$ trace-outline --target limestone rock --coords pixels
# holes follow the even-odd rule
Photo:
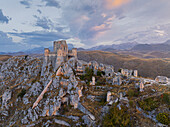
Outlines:
[[[10,101],[12,92],[10,89],[7,89],[2,96],[2,108],[5,106],[6,109],[8,109],[7,103],[9,99]]]
[[[75,109],[78,108],[78,104],[79,100],[78,94],[74,94],[76,95],[71,95],[70,98],[70,104],[74,106]]]
[[[107,100],[106,98],[107,102],[110,102],[111,98],[111,92],[109,90],[107,93]]]
[[[54,119],[55,123],[59,124],[70,127],[70,126],[71,125],[66,122],[62,120]]]

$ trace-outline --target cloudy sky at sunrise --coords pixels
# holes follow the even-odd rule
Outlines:
[[[170,0],[0,0],[0,52],[9,52],[18,51],[44,46],[42,47],[47,47],[51,46],[54,40],[65,39],[70,43],[77,47],[82,47],[87,48],[98,45],[103,44],[116,44],[129,42],[148,43],[160,43],[170,39]]]

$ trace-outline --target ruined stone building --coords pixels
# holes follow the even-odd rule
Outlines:
[[[161,83],[168,83],[168,78],[164,76],[157,76],[155,79],[156,82]]]
[[[138,77],[138,70],[130,70],[121,68],[121,74],[128,77],[128,76],[132,76],[132,73],[134,77]]]
[[[65,40],[60,40],[62,41],[54,41],[53,44],[53,51],[51,51],[47,48],[45,48],[44,55],[44,61],[46,65],[47,63],[51,62],[53,67],[55,68],[61,64],[63,62],[67,62],[70,58],[75,57],[73,58],[77,58],[77,49],[75,48],[71,49],[73,50],[68,50],[68,46]]]

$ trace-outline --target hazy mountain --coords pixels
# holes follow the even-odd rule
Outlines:
[[[156,44],[139,44],[133,47],[132,50],[139,51],[170,51],[170,45],[168,44],[169,42],[168,43]]]
[[[129,43],[124,43],[117,45],[114,44],[113,43],[112,48],[120,50],[128,50],[132,48],[138,44],[137,42],[127,42]]]
[[[0,52],[0,55],[7,54],[4,52]]]
[[[44,53],[44,48],[46,47],[37,47],[39,48],[35,48],[24,51],[29,54],[40,54]],[[70,51],[73,47],[74,48],[73,44],[68,44],[68,48]],[[53,47],[47,47],[51,50],[49,51],[53,51]]]
[[[20,51],[22,52],[0,52],[0,55],[8,55],[15,56],[22,55],[26,55],[27,53]]]
[[[106,45],[101,45],[93,47],[87,50],[93,51],[91,50],[98,50],[107,51],[108,48],[108,51],[112,49],[113,50],[117,49],[118,50],[128,50],[132,48],[139,43],[135,42],[129,42],[127,43],[118,44]]]
[[[111,47],[111,45],[98,45],[100,46],[96,46],[88,49],[86,49],[91,51],[94,50],[100,50],[105,49]]]
[[[170,40],[168,40],[163,44],[167,44],[170,45]]]
[[[29,54],[42,54],[44,51],[44,47],[39,47],[35,48],[24,51],[25,52]],[[49,49],[50,49],[50,48],[49,47]]]
[[[87,49],[81,48],[77,48],[77,51],[83,51]]]
[[[29,49],[24,51],[16,52],[0,52],[0,55],[10,55],[14,56],[23,55],[38,54],[43,54],[44,52],[44,48],[46,47],[36,47],[38,48]],[[68,48],[70,51],[73,47],[74,48],[73,44],[68,44]],[[53,51],[53,47],[47,47],[51,50],[49,51]]]

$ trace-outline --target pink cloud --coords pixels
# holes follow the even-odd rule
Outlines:
[[[104,24],[100,24],[102,25],[92,27],[92,30],[97,31],[98,31],[102,30],[106,28],[106,25]]]
[[[132,0],[106,0],[106,7],[107,9],[111,9],[119,7],[123,5],[124,4],[126,4],[130,2]]]

